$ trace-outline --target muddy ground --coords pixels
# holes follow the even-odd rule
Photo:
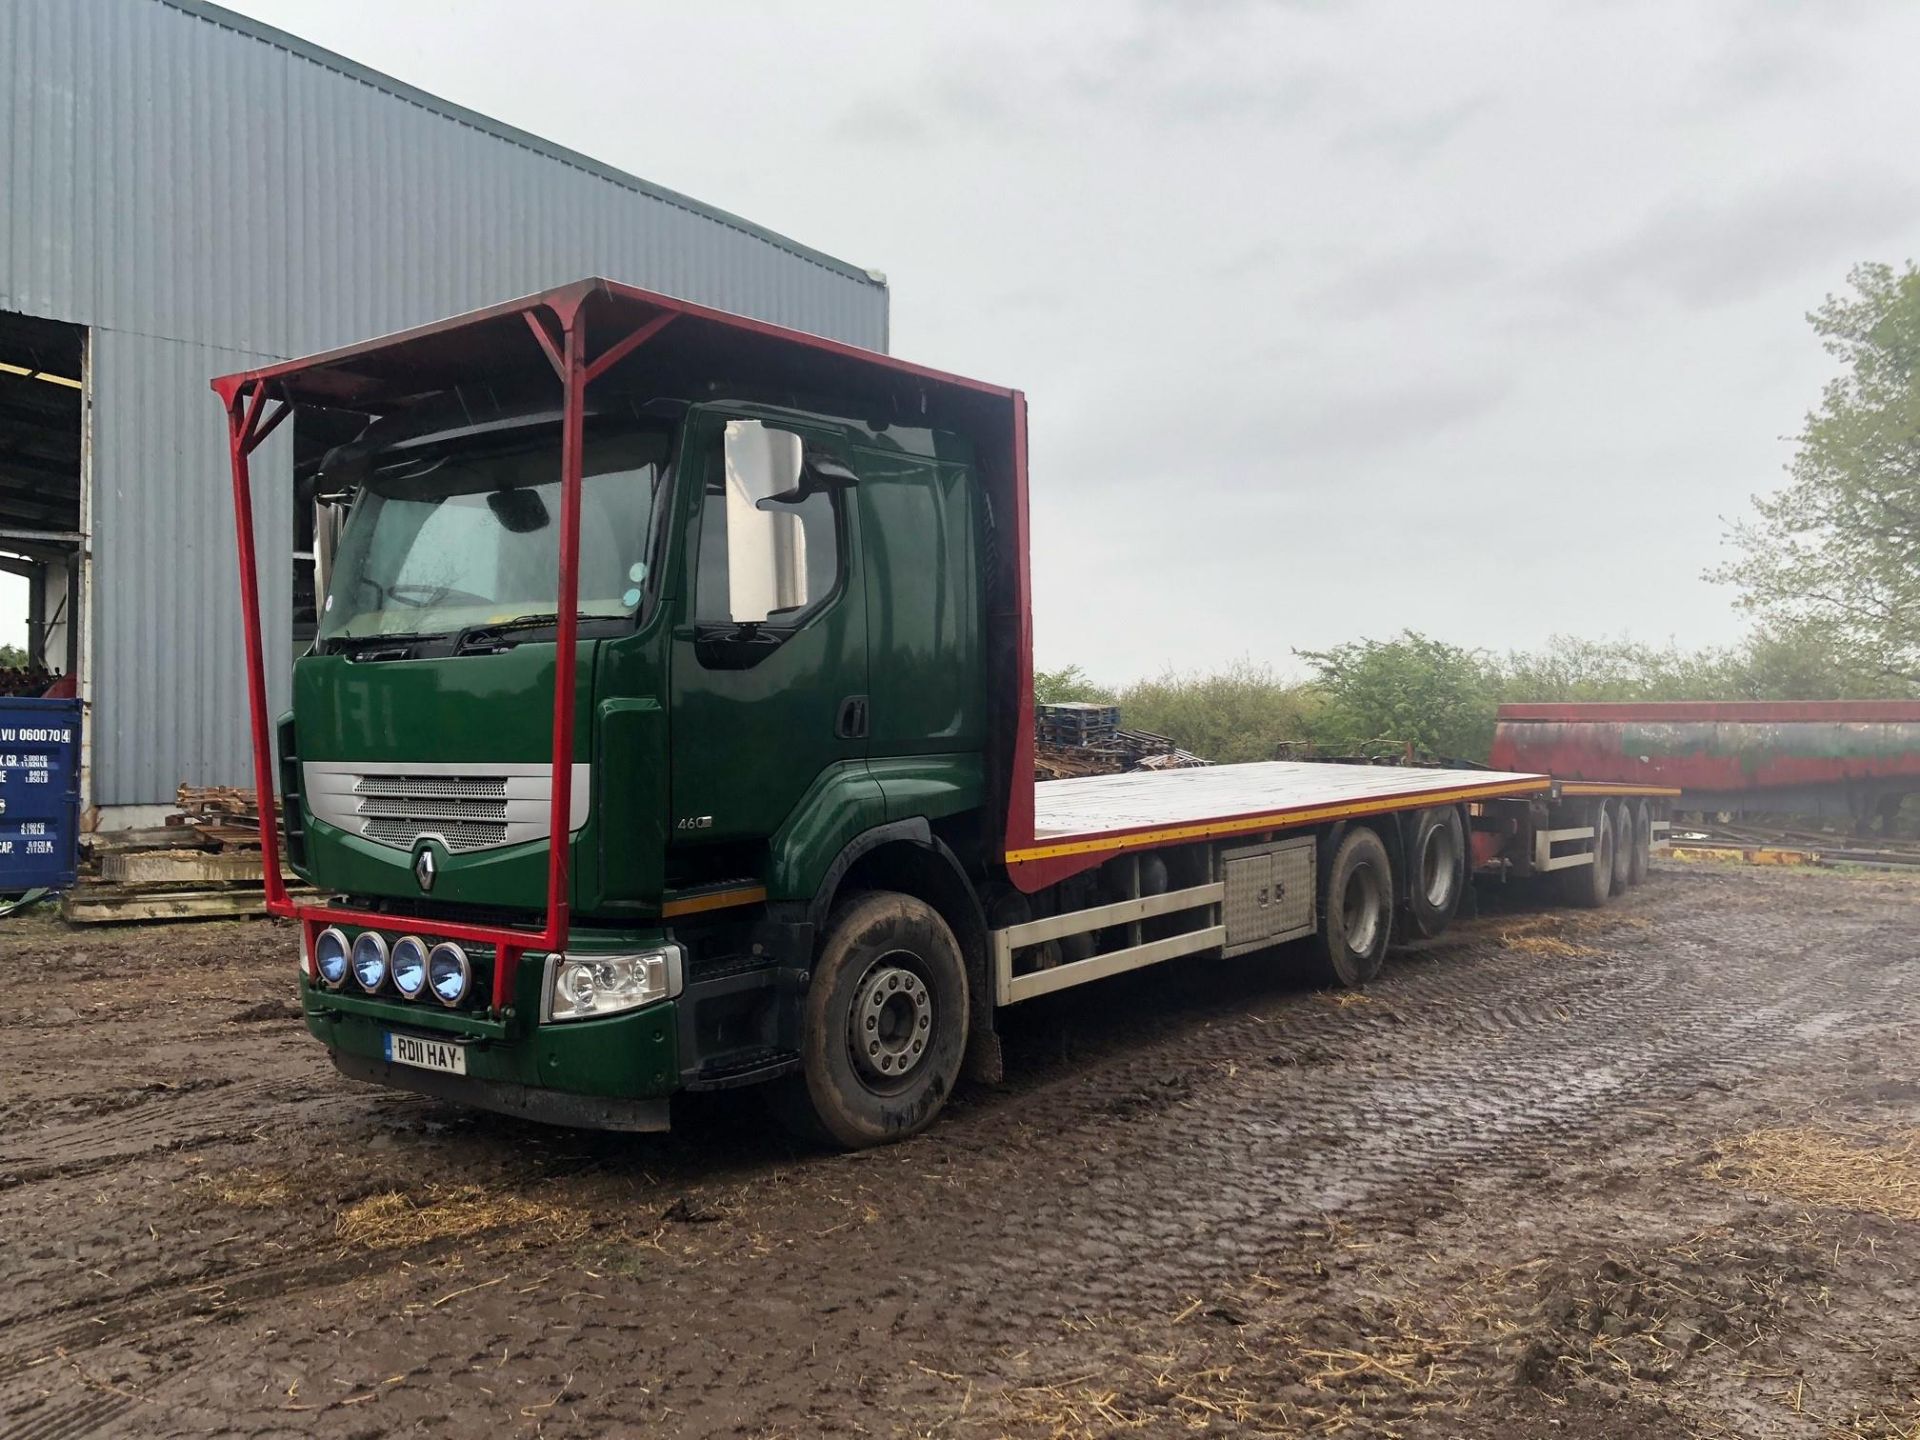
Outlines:
[[[1137,975],[1031,1005],[1008,1026],[1009,1083],[963,1093],[931,1134],[857,1157],[798,1153],[743,1099],[686,1111],[673,1137],[607,1137],[519,1125],[341,1081],[295,1017],[288,932],[264,923],[67,932],[46,918],[0,923],[0,1436],[38,1440],[88,1435],[1013,1436],[1169,1435],[1914,1437],[1920,1428],[1920,879],[1666,863],[1633,896],[1598,914],[1497,905],[1427,950],[1401,954],[1364,998],[1306,989],[1286,955]]]

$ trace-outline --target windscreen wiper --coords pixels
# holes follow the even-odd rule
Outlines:
[[[328,652],[345,654],[350,658],[405,658],[410,655],[412,646],[438,637],[425,633],[384,633],[361,636],[338,636],[324,642]]]
[[[516,631],[557,626],[558,618],[556,613],[522,615],[506,621],[465,627],[457,635],[452,648],[452,654],[457,655],[480,649],[498,650],[510,647],[491,643],[501,640]]]

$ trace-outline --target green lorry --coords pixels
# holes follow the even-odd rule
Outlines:
[[[269,908],[299,922],[304,1019],[344,1074],[533,1119],[633,1131],[666,1128],[674,1094],[764,1083],[781,1114],[826,1142],[855,1147],[907,1136],[929,1123],[962,1075],[998,1076],[997,1010],[1148,964],[1192,963],[1301,940],[1332,983],[1365,984],[1397,929],[1437,933],[1474,872],[1555,869],[1590,904],[1624,886],[1657,827],[1649,788],[1561,796],[1545,775],[1282,763],[1131,773],[1035,784],[1024,397],[998,388],[603,280],[588,280],[366,344],[215,380],[227,414]],[[294,483],[319,536],[318,629],[293,666],[290,711],[274,719],[267,702],[250,456],[287,416],[297,416]],[[313,896],[280,885],[278,849]]]

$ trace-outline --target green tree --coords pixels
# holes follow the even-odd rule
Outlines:
[[[27,663],[27,652],[22,648],[7,644],[0,644],[0,668],[23,668]]]
[[[1111,690],[1092,681],[1078,664],[1071,664],[1056,670],[1035,670],[1033,678],[1035,702],[1041,704],[1055,704],[1075,702],[1112,703],[1115,695]]]
[[[1388,641],[1362,640],[1323,651],[1298,652],[1313,668],[1326,698],[1316,728],[1321,739],[1338,746],[1410,742],[1421,750],[1444,756],[1483,761],[1490,749],[1499,682],[1498,666],[1483,652],[1456,647],[1409,630]]]
[[[1920,689],[1920,271],[1911,261],[1901,270],[1882,264],[1857,265],[1849,274],[1851,294],[1830,297],[1808,317],[1824,346],[1842,365],[1800,433],[1787,487],[1754,500],[1754,516],[1733,526],[1731,537],[1740,555],[1708,577],[1741,587],[1743,604],[1758,613],[1777,635],[1821,635],[1838,670],[1894,681],[1909,694]]]
[[[1312,687],[1277,675],[1271,668],[1243,659],[1213,674],[1169,672],[1128,686],[1118,695],[1123,726],[1165,736],[1183,748],[1212,761],[1224,763],[1273,759],[1279,743],[1307,738],[1313,731],[1321,698]]]
[[[1663,647],[1627,640],[1589,640],[1556,634],[1541,651],[1511,653],[1500,667],[1498,698],[1503,701],[1558,702],[1743,698],[1741,653],[1737,651],[1708,648],[1688,652],[1671,643]]]

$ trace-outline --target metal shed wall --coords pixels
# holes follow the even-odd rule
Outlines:
[[[397,329],[596,273],[878,350],[888,343],[885,284],[856,267],[405,86],[282,33],[194,0],[4,0],[0,23],[0,308],[91,326],[92,794],[96,804],[162,803],[179,783],[247,783],[249,768],[223,432],[207,377]],[[286,676],[289,511],[272,451],[256,458],[271,674]]]

